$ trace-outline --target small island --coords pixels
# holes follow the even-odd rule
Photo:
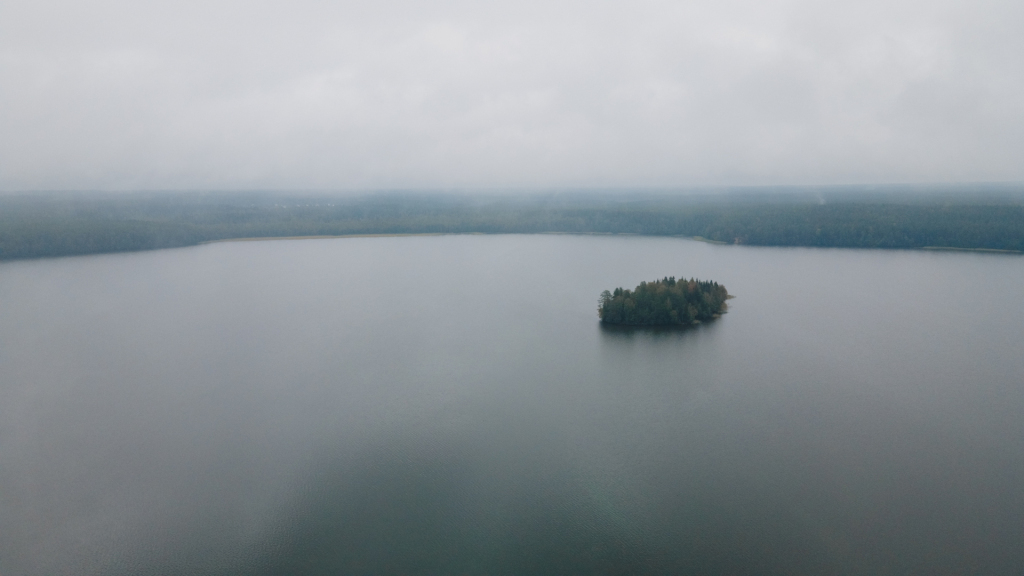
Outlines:
[[[617,325],[648,326],[685,326],[716,318],[726,310],[726,299],[731,297],[724,286],[712,281],[689,280],[667,277],[653,282],[642,282],[632,291],[618,287],[612,292],[605,290],[600,296],[598,313],[602,323]]]

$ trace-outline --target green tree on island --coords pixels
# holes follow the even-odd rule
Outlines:
[[[688,280],[667,277],[653,282],[642,282],[632,291],[618,287],[612,292],[605,290],[600,296],[598,313],[603,323],[625,325],[689,325],[712,319],[724,312],[729,295],[724,286],[712,281]]]

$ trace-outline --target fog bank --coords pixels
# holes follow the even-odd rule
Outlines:
[[[791,0],[700,2],[585,2],[573,0],[478,3],[459,1],[240,2],[236,0],[186,1],[159,5],[113,0],[17,0],[0,5],[0,190],[69,189],[326,189],[416,187],[670,186],[1024,180],[1024,41],[1018,31],[1024,10],[1019,2],[896,1],[826,2]]]

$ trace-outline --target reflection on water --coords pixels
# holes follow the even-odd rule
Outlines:
[[[455,440],[432,438],[430,442],[391,443],[367,449],[361,454],[333,462],[327,458],[273,540],[276,546],[255,572],[262,574],[300,573],[317,574],[358,573],[384,574],[495,573],[528,574],[601,573],[632,574],[643,572],[650,558],[637,536],[617,529],[576,484],[566,462],[552,454],[518,454],[522,447],[505,445],[500,438]]]
[[[487,236],[232,243],[161,252],[0,264],[0,570],[1,574],[654,574],[677,573],[794,574],[1018,573],[1024,558],[1024,367],[1024,310],[1017,304],[1024,271],[1019,259],[986,255],[723,247],[674,239],[543,236]],[[738,296],[721,319],[684,330],[600,326],[593,303],[601,290],[666,275],[712,277]]]
[[[601,323],[597,324],[604,335],[610,338],[628,339],[630,340],[648,337],[653,341],[664,340],[678,341],[682,337],[715,326],[717,321],[686,326],[638,326],[607,324]]]

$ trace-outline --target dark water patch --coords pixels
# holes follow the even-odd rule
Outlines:
[[[535,430],[514,432],[513,424],[490,418],[469,430],[392,438],[386,443],[364,448],[357,456],[323,457],[270,543],[273,549],[251,574],[625,574],[654,573],[659,555],[650,553],[640,536],[603,515],[580,484],[563,451],[550,445],[551,431]]]

